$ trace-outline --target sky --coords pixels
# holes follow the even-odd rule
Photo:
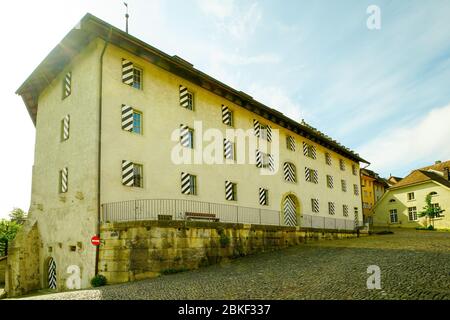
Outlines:
[[[405,176],[415,168],[450,159],[450,23],[450,0],[396,0],[337,0],[293,1],[217,0],[129,0],[131,34],[169,54],[177,55],[194,64],[196,68],[278,110],[297,121],[303,120],[357,152],[372,164],[368,167],[386,177],[390,175]],[[3,42],[0,58],[3,63],[0,90],[2,109],[0,132],[0,166],[3,170],[0,182],[0,218],[5,217],[15,206],[29,210],[35,134],[32,122],[21,99],[14,93],[31,72],[88,11],[123,30],[125,24],[123,0],[83,0],[71,1],[49,0],[16,0],[2,3],[2,18],[0,22],[0,35]],[[373,15],[366,9],[373,4],[380,9],[380,29],[368,29],[367,22]]]

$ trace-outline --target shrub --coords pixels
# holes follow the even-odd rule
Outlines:
[[[223,232],[220,236],[220,237],[219,241],[222,248],[224,248],[228,246],[230,242],[230,238],[224,233]]]
[[[160,273],[164,275],[167,275],[179,273],[189,271],[189,270],[190,269],[182,267],[184,268],[169,268],[161,270]]]
[[[105,276],[99,274],[95,276],[91,279],[91,285],[94,287],[99,287],[103,286],[107,284],[107,280]]]

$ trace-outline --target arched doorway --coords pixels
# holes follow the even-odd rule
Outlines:
[[[289,195],[285,196],[282,205],[283,215],[283,219],[284,225],[289,226],[297,226],[298,224],[298,220],[299,204],[296,196],[292,194],[287,194]]]
[[[49,289],[57,289],[56,270],[56,263],[52,257],[51,256],[48,260],[47,265],[47,284]]]

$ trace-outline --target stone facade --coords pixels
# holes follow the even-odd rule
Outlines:
[[[102,244],[100,248],[99,272],[105,276],[110,283],[120,283],[154,277],[160,274],[194,269],[226,260],[257,253],[276,250],[303,243],[310,240],[337,239],[355,237],[356,233],[333,230],[304,229],[296,227],[289,227],[199,222],[169,221],[148,221],[146,222],[128,222],[103,224],[101,228]]]

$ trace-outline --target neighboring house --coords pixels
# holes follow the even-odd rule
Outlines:
[[[359,174],[360,162],[368,163],[357,154],[308,125],[299,123],[258,102],[248,95],[232,88],[195,69],[191,64],[176,56],[170,56],[97,18],[88,14],[80,22],[45,59],[18,90],[36,127],[36,138],[30,218],[36,224],[27,226],[31,236],[22,235],[19,239],[39,239],[35,245],[41,287],[64,288],[67,267],[74,265],[80,267],[82,288],[86,288],[96,272],[96,249],[90,243],[91,237],[99,233],[99,225],[103,222],[154,219],[182,219],[187,210],[203,213],[212,209],[221,222],[237,222],[253,224],[280,224],[284,226],[315,226],[330,229],[340,225],[353,228],[362,222]],[[221,157],[233,164],[218,165],[176,164],[171,159],[175,147],[180,145],[180,150],[196,150],[202,147],[202,136],[195,135],[196,122],[202,122],[203,131],[213,128],[224,134],[227,129],[249,129],[261,144],[265,140],[270,146],[279,131],[278,163],[272,162],[274,155],[256,151],[256,163],[237,164],[232,143],[224,141]],[[261,175],[262,166],[275,174]],[[17,240],[15,247],[25,246],[26,240]],[[234,215],[238,208],[247,215]]]
[[[435,227],[449,229],[450,227],[450,176],[449,171],[450,165],[450,161],[438,162],[433,165],[415,170],[399,182],[389,188],[385,194],[374,208],[374,226],[387,226],[409,228],[414,228],[426,225],[425,218],[420,218],[419,214],[425,206],[425,199],[427,195],[432,194],[432,203],[445,210],[440,216],[434,220]]]
[[[391,187],[402,180],[402,178],[400,177],[398,177],[390,175],[390,176],[386,181],[389,187]]]
[[[376,173],[370,170],[366,169],[360,169],[361,180],[362,194],[362,199],[363,213],[364,223],[373,224],[373,208],[376,203],[380,200],[385,191],[388,186],[386,180],[382,178]]]

